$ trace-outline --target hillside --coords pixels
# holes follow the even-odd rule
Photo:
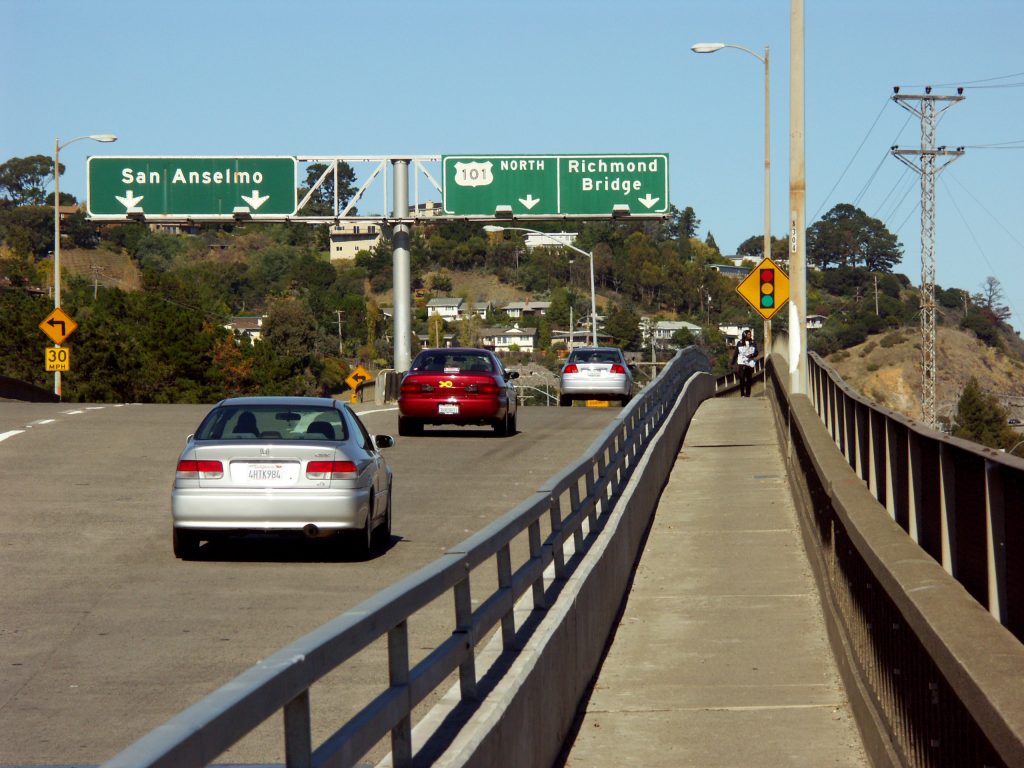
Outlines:
[[[142,286],[141,272],[136,264],[127,254],[102,248],[90,249],[71,249],[61,248],[61,261],[62,271],[79,276],[89,281],[105,287],[115,287],[127,291],[141,290]]]
[[[919,330],[911,328],[892,333],[871,336],[866,342],[830,355],[826,359],[850,386],[884,406],[914,419],[921,419],[921,356]],[[994,394],[1011,417],[1024,420],[1024,360],[1012,353],[1008,354],[983,344],[970,333],[941,325],[937,330],[936,381],[937,412],[940,419],[947,419],[954,413],[963,387],[972,375],[977,379],[983,391]]]

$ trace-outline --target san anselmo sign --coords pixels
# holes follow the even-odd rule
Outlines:
[[[123,218],[127,216],[229,218],[240,215],[253,216],[291,216],[297,208],[296,157],[96,157],[88,158],[87,208],[90,218]]]
[[[518,217],[567,216],[611,216],[620,212],[635,215],[663,215],[669,211],[668,154],[586,155],[442,155],[444,214],[459,216],[492,216],[504,214]]]

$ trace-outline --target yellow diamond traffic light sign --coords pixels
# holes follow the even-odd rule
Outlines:
[[[740,282],[736,290],[765,320],[770,319],[789,299],[789,277],[769,258],[765,258]]]

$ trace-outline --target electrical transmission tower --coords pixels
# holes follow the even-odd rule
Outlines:
[[[921,148],[912,150],[892,146],[891,153],[903,163],[921,175],[921,312],[922,348],[922,409],[924,422],[933,428],[937,428],[936,397],[935,271],[935,179],[938,173],[964,153],[964,147],[950,149],[944,146],[935,147],[936,119],[957,102],[964,100],[963,88],[957,88],[957,95],[934,95],[929,85],[923,94],[899,94],[899,87],[895,87],[892,99],[903,108],[920,118],[921,126]],[[935,162],[939,158],[947,158],[939,165]],[[910,157],[918,158],[915,163]]]

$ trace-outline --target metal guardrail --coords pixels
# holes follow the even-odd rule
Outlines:
[[[582,456],[514,509],[416,573],[390,587],[261,662],[139,740],[105,764],[109,768],[128,766],[163,766],[183,768],[208,764],[278,711],[283,711],[286,764],[296,768],[326,765],[351,766],[389,734],[395,766],[412,766],[412,715],[414,707],[457,672],[463,702],[476,700],[482,680],[476,669],[476,650],[492,630],[499,630],[505,650],[514,650],[518,641],[514,606],[521,596],[531,594],[534,611],[547,611],[580,559],[576,556],[590,545],[638,463],[692,373],[709,370],[707,358],[693,347],[682,350],[652,383],[624,409]],[[310,689],[315,683],[376,641],[386,637],[389,686],[315,748],[312,743]],[[418,664],[410,665],[409,620],[447,593],[453,598],[450,636],[428,652]],[[475,609],[469,579],[494,567],[498,586],[489,594],[479,595]],[[513,551],[526,551],[526,556],[513,568]],[[545,571],[553,564],[555,580],[545,580]]]
[[[825,617],[836,658],[873,766],[1024,766],[1024,710],[1021,693],[1024,676],[1024,652],[1019,633],[1024,509],[1022,486],[1024,462],[940,434],[873,404],[852,390],[814,354],[810,358],[810,397],[789,394],[789,382],[785,356],[774,355],[769,365],[769,394],[775,401],[807,547],[826,606]]]
[[[1019,639],[1024,641],[1024,459],[945,435],[881,407],[854,391],[813,352],[809,357],[810,397],[821,420],[852,468],[897,523],[987,610]]]

